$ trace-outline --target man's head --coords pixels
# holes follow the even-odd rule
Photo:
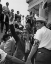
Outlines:
[[[14,9],[11,9],[12,14],[14,11]]]
[[[4,34],[2,38],[2,40],[7,41],[10,37],[10,35],[8,34]]]
[[[25,27],[27,28],[25,29],[29,29],[30,27],[30,23],[27,22]]]
[[[17,11],[17,14],[19,14],[19,11]]]
[[[6,2],[6,6],[8,7],[9,6],[9,2]]]
[[[46,25],[46,21],[45,18],[41,17],[38,17],[36,20],[36,28],[37,30]]]
[[[29,34],[27,30],[25,29],[23,29],[23,39],[27,40],[29,36]]]

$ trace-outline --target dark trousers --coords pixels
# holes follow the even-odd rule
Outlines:
[[[1,13],[0,16],[1,28],[1,33],[3,31],[4,25],[4,14]]]
[[[9,24],[7,23],[5,23],[6,30],[6,34],[9,29]]]
[[[51,51],[45,48],[41,48],[39,49],[38,49],[35,59],[35,64],[51,64]]]
[[[20,49],[16,49],[14,55],[12,55],[21,60],[22,60],[24,56],[24,54]]]
[[[6,34],[9,29],[9,18],[6,14],[5,22],[6,32]]]
[[[1,24],[1,32],[3,32],[4,25],[4,21],[2,19]]]

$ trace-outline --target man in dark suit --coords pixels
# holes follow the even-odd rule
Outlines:
[[[2,8],[4,8],[4,10],[5,20],[6,32],[6,34],[9,29],[9,17],[10,11],[8,5],[9,7],[9,2],[6,2],[6,6]]]
[[[0,1],[0,12],[2,12],[2,7],[1,0]]]
[[[10,28],[12,35],[14,38],[17,44],[15,54],[14,52],[14,56],[22,60],[25,55],[25,43],[19,38],[18,33],[16,35],[15,29],[13,25],[13,22],[9,21]],[[17,28],[17,30],[18,30],[18,29]]]
[[[1,32],[3,32],[4,20],[4,16],[2,8],[1,0],[0,1],[0,18],[1,28]]]
[[[15,21],[20,22],[21,18],[20,13],[19,15],[19,11],[17,11],[17,13],[15,15]]]

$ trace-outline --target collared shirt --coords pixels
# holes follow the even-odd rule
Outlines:
[[[0,59],[0,63],[4,61],[7,55],[7,53],[5,53],[1,48],[0,51],[1,58]]]
[[[7,40],[5,46],[4,45],[4,50],[7,54],[12,55],[13,55],[13,54],[15,50],[15,39],[13,37],[9,37],[11,38]]]
[[[39,48],[46,47],[44,48],[51,50],[51,30],[47,28],[44,26],[40,29],[38,30],[37,31],[34,37],[34,38],[39,40],[40,42],[38,49]]]
[[[0,49],[4,50],[5,43],[3,42],[5,41],[1,42]]]

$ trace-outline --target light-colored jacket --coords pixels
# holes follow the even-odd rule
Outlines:
[[[13,55],[13,54],[15,51],[15,41],[13,37],[9,39],[6,43],[4,47],[4,50],[7,54],[12,55]]]

